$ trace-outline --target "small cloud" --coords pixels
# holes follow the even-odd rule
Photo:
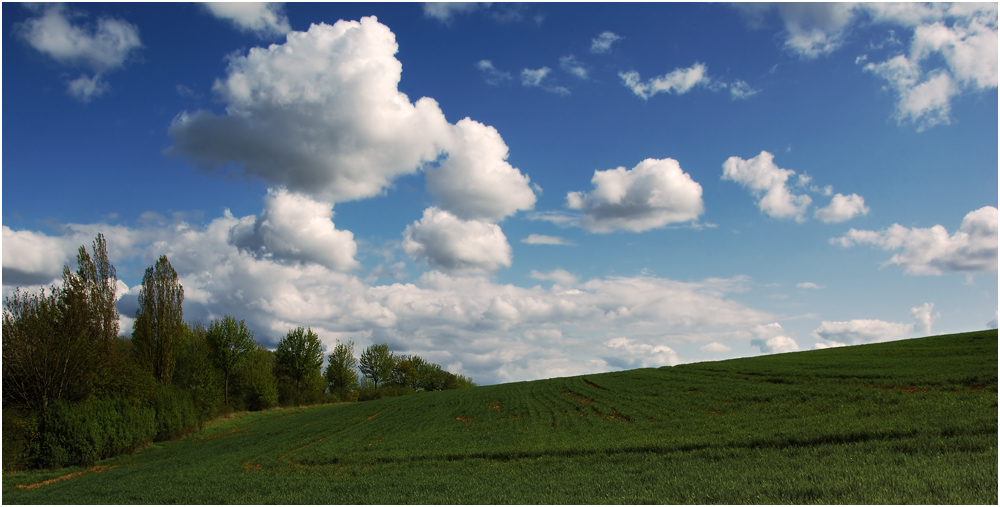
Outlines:
[[[812,289],[816,290],[825,288],[825,286],[818,285],[814,283],[810,282],[804,282],[796,285],[797,288],[802,289]]]
[[[737,80],[728,85],[731,97],[734,99],[746,99],[757,94],[760,90],[752,89],[749,84],[741,80]]]
[[[722,353],[729,352],[733,349],[726,345],[717,342],[713,342],[699,348],[702,352],[715,353]]]
[[[472,12],[488,4],[472,2],[427,2],[423,4],[424,16],[437,19],[443,23],[449,24],[453,16],[457,14],[468,13]]]
[[[576,59],[574,55],[560,57],[560,67],[565,71],[579,78],[584,80],[588,79],[588,72],[581,62]]]
[[[624,38],[610,31],[605,31],[592,40],[590,52],[597,54],[604,54],[610,52],[612,44]]]
[[[780,353],[798,351],[799,348],[795,340],[790,337],[784,335],[785,332],[778,322],[757,326],[750,331],[757,338],[750,341],[751,346],[758,347],[763,354]]]
[[[550,74],[551,69],[547,67],[537,69],[523,69],[521,73],[521,82],[523,87],[537,87],[546,91],[562,95],[567,95],[571,92],[566,88],[561,86],[547,85],[543,84],[543,80]]]
[[[491,85],[498,85],[504,82],[511,80],[512,78],[511,74],[507,72],[503,72],[496,69],[490,60],[484,60],[479,61],[476,65],[477,68],[484,73],[486,82]]]
[[[280,36],[292,31],[282,3],[270,2],[266,3],[244,2],[208,2],[202,5],[213,15],[230,22],[241,31],[253,33],[259,37],[264,38]]]
[[[678,68],[667,74],[643,82],[638,72],[633,71],[618,73],[626,87],[630,88],[634,94],[645,100],[659,93],[674,93],[680,95],[686,93],[698,85],[709,86],[712,82],[707,76],[707,67],[703,64],[697,62],[689,68],[684,69]]]
[[[536,234],[530,234],[529,236],[521,240],[522,243],[538,245],[554,245],[575,246],[575,243],[572,242],[560,237],[551,236]]]
[[[834,195],[829,205],[824,208],[817,209],[814,216],[825,223],[840,223],[851,219],[858,215],[867,215],[870,209],[865,206],[863,197],[856,194],[845,196],[839,193]]]
[[[562,287],[574,287],[578,282],[578,277],[562,269],[556,269],[547,273],[538,272],[537,270],[532,270],[529,276],[534,279],[546,281],[552,281]]]
[[[988,322],[987,323],[987,327],[990,329],[997,329],[998,327],[998,314],[996,311],[993,319]]]
[[[581,215],[577,214],[572,214],[559,211],[535,211],[527,214],[526,216],[529,220],[544,221],[552,223],[560,227],[576,227],[580,226]]]
[[[83,17],[68,11],[63,4],[52,4],[46,8],[41,16],[29,19],[16,27],[15,31],[32,47],[63,65],[87,68],[93,72],[93,76],[81,75],[68,83],[67,92],[82,102],[87,102],[108,92],[111,86],[102,79],[105,73],[121,67],[133,52],[141,47],[138,28],[123,20],[105,18],[99,19],[95,27],[74,25],[70,19]]]

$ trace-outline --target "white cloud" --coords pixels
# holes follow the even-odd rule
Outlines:
[[[920,330],[923,334],[928,335],[931,333],[933,322],[940,317],[940,313],[933,313],[934,303],[925,303],[922,305],[917,307],[911,308],[910,312]]]
[[[541,273],[536,270],[532,270],[530,274],[530,278],[541,280],[552,281],[560,287],[571,288],[577,285],[578,281],[578,277],[567,271],[562,269],[557,269],[547,273]]]
[[[213,90],[227,105],[227,113],[221,117],[207,111],[180,114],[168,130],[176,145],[170,149],[207,168],[217,168],[229,163],[239,163],[243,174],[328,201],[339,202],[379,195],[397,176],[416,172],[426,162],[434,161],[451,140],[451,128],[434,99],[423,98],[413,104],[397,89],[402,67],[394,55],[398,48],[393,33],[372,16],[359,21],[339,21],[333,25],[313,24],[307,32],[289,32],[286,44],[251,49],[247,55],[231,59],[227,77],[216,81]]]
[[[825,286],[821,286],[811,282],[804,282],[796,285],[797,288],[804,289],[821,289],[825,288]]]
[[[496,69],[490,60],[485,60],[485,59],[478,62],[476,66],[482,71],[488,84],[493,85],[498,85],[504,82],[512,79],[511,73],[503,72]]]
[[[229,242],[230,232],[242,219],[226,214],[201,227],[182,222],[130,228],[105,224],[65,224],[63,237],[31,233],[43,239],[37,250],[43,252],[60,244],[74,245],[62,250],[71,254],[80,244],[89,244],[100,230],[107,238],[110,257],[121,275],[152,264],[160,254],[167,255],[185,289],[184,319],[205,322],[226,314],[246,319],[256,338],[270,348],[293,326],[312,326],[328,344],[331,337],[354,338],[361,348],[371,343],[388,343],[395,352],[419,355],[484,383],[501,382],[606,371],[621,368],[640,358],[632,352],[665,354],[664,364],[671,362],[670,353],[656,347],[737,339],[755,325],[773,320],[773,316],[728,298],[747,283],[744,278],[682,282],[652,277],[613,277],[580,282],[574,274],[559,270],[532,276],[557,282],[549,288],[496,284],[484,276],[451,275],[435,271],[425,273],[412,283],[369,285],[359,276],[330,269],[318,263],[288,263],[242,251]],[[138,282],[119,302],[125,332],[135,311]],[[625,347],[610,347],[605,343],[618,336],[628,340]],[[4,252],[5,272],[18,257]],[[4,249],[17,245],[4,237]]]
[[[759,325],[751,329],[751,333],[757,338],[751,340],[750,345],[759,348],[762,354],[781,353],[799,351],[798,345],[793,338],[786,336],[785,332],[779,323],[775,322],[765,325]]]
[[[228,106],[223,117],[206,111],[179,114],[168,131],[176,144],[170,149],[209,169],[236,163],[244,176],[260,178],[271,184],[330,203],[367,198],[383,193],[396,177],[412,173],[438,162],[439,167],[428,170],[428,185],[439,201],[439,205],[464,217],[498,219],[521,209],[530,209],[535,199],[527,178],[506,162],[507,148],[496,130],[467,118],[454,125],[448,123],[435,100],[424,97],[412,104],[398,89],[402,66],[394,56],[398,48],[393,33],[372,16],[358,21],[338,21],[335,25],[313,24],[307,32],[289,32],[286,44],[251,49],[246,56],[231,58],[227,77],[216,81],[213,90]],[[456,182],[471,185],[463,193]]]
[[[993,319],[988,322],[987,323],[987,327],[990,329],[997,329],[998,327],[998,315],[1000,315],[1000,311],[996,311],[994,316]]]
[[[791,193],[786,185],[788,178],[796,173],[791,170],[779,168],[773,161],[773,154],[763,150],[758,156],[748,160],[733,156],[723,163],[724,174],[721,179],[733,181],[752,191],[759,199],[757,204],[761,211],[774,218],[794,218],[798,223],[805,220],[804,215],[812,200],[808,195],[796,195]]]
[[[585,66],[576,59],[574,55],[568,55],[559,58],[560,67],[565,71],[581,79],[588,80],[588,72]]]
[[[69,263],[79,245],[73,245],[72,241],[65,238],[53,237],[27,230],[15,231],[4,225],[2,231],[3,280],[5,285],[20,286],[34,286],[48,284],[61,277],[63,266]]]
[[[777,7],[780,15],[784,21],[787,32],[785,43],[786,48],[804,58],[810,59],[832,52],[842,44],[845,33],[855,16],[855,3],[779,3]]]
[[[603,171],[595,170],[592,180],[594,189],[591,193],[573,192],[567,193],[567,207],[583,211],[582,226],[592,232],[604,233],[619,230],[640,232],[665,226],[672,223],[693,222],[703,213],[702,187],[683,171],[676,159],[646,159],[630,170],[620,167]]]
[[[425,17],[429,17],[437,19],[442,22],[449,23],[454,15],[464,13],[472,12],[489,4],[478,3],[474,2],[425,2],[423,5],[423,10]]]
[[[560,211],[533,211],[524,216],[530,220],[545,221],[555,224],[560,227],[577,227],[581,226],[581,216],[577,214]]]
[[[609,31],[605,31],[600,34],[591,41],[591,52],[597,54],[602,54],[610,52],[612,44],[624,38]]]
[[[909,228],[896,224],[880,231],[857,230],[852,228],[844,237],[830,239],[831,243],[847,248],[857,244],[870,244],[885,250],[904,250],[892,257],[886,264],[902,265],[906,274],[919,275],[939,275],[945,272],[963,272],[967,273],[986,272],[997,273],[998,215],[997,207],[987,206],[971,212],[964,217],[959,231],[949,236],[947,231],[941,224],[928,228]]]
[[[737,80],[727,86],[733,99],[746,99],[757,94],[760,90],[753,89],[749,84],[741,80]]]
[[[724,353],[729,352],[733,349],[731,347],[717,342],[712,342],[708,344],[698,348],[703,352],[712,353]]]
[[[449,154],[436,168],[430,167],[426,170],[427,188],[436,199],[440,208],[447,210],[462,218],[491,221],[499,220],[520,210],[528,210],[532,208],[536,200],[529,178],[506,162],[508,155],[508,148],[495,128],[464,118],[453,127],[453,141],[449,143]]]
[[[843,322],[834,322],[822,321],[820,327],[813,331],[813,337],[821,341],[817,344],[821,348],[887,341],[905,338],[912,335],[914,328],[914,324],[907,324],[868,319],[859,319]]]
[[[603,359],[609,363],[619,365],[624,368],[654,367],[667,365],[672,366],[680,363],[677,353],[669,347],[662,345],[655,345],[637,342],[624,337],[616,337],[605,342],[605,344],[617,356]]]
[[[291,29],[288,19],[284,12],[283,3],[265,2],[207,2],[202,5],[216,17],[230,21],[240,30],[254,33],[261,37],[278,36],[288,33]]]
[[[905,121],[913,122],[921,130],[940,124],[950,124],[951,100],[965,91],[983,91],[996,88],[998,84],[998,45],[996,4],[919,5],[915,4],[874,4],[866,6],[875,21],[898,24],[914,28],[908,54],[898,54],[882,62],[868,62],[864,69],[885,79],[898,96],[895,116],[901,123]]]
[[[703,64],[696,62],[692,67],[685,69],[679,68],[665,75],[642,82],[639,73],[634,71],[619,73],[626,87],[630,88],[636,95],[644,99],[648,99],[658,93],[675,93],[679,95],[686,93],[697,85],[708,86],[711,81],[707,76],[707,67]]]
[[[869,209],[865,206],[863,197],[856,194],[852,194],[847,196],[838,193],[833,196],[830,203],[827,207],[817,209],[814,216],[825,223],[840,223],[851,219],[858,215],[867,215]]]
[[[501,268],[510,266],[512,258],[511,248],[505,236],[498,225],[477,220],[464,220],[445,210],[433,207],[425,209],[422,219],[408,226],[404,232],[403,248],[412,258],[425,260],[433,267],[456,273],[481,272],[491,272]]]
[[[64,65],[87,68],[95,74],[91,77],[82,75],[68,84],[68,93],[85,103],[107,92],[111,87],[102,79],[105,73],[123,66],[128,57],[141,46],[138,28],[124,20],[105,18],[99,19],[95,27],[78,26],[71,23],[70,17],[82,17],[67,11],[67,6],[60,4],[52,4],[47,6],[41,16],[28,19],[15,30],[35,49]]]
[[[521,240],[522,243],[538,245],[553,245],[576,246],[573,242],[560,237],[536,234],[530,234],[529,236]]]
[[[523,69],[521,73],[521,82],[523,87],[538,87],[546,91],[562,95],[567,95],[571,92],[567,88],[560,86],[542,84],[546,77],[551,73],[551,69],[547,67],[543,67],[539,69]]]
[[[279,262],[306,263],[316,263],[333,270],[342,271],[360,266],[354,258],[357,251],[357,246],[350,231],[337,230],[332,220],[333,212],[331,205],[313,200],[305,196],[291,193],[284,189],[269,189],[264,201],[264,210],[260,217],[250,216],[244,217],[231,229],[229,238],[231,244],[260,258],[268,258]]]

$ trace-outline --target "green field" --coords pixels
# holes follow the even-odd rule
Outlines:
[[[701,503],[998,504],[997,335],[996,330],[867,345],[443,391],[367,402],[238,414],[181,440],[154,444],[134,454],[106,460],[93,467],[4,475],[3,502],[57,504],[200,503],[447,503],[488,504]]]

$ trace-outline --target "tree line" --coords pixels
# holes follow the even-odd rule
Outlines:
[[[245,322],[228,314],[207,324],[184,322],[182,308],[184,289],[165,255],[144,271],[131,338],[120,335],[116,271],[108,258],[105,237],[98,233],[90,252],[82,245],[77,252],[77,271],[64,266],[61,286],[52,286],[34,293],[18,290],[4,300],[2,336],[3,428],[3,470],[88,464],[118,454],[132,452],[154,441],[173,439],[201,428],[206,421],[228,412],[346,401],[363,401],[382,397],[475,386],[470,378],[452,373],[418,356],[394,354],[385,343],[372,345],[355,358],[353,341],[336,344],[323,371],[324,350],[319,337],[311,328],[291,328],[272,351],[259,344]]]

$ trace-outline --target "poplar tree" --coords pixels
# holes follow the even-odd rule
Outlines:
[[[155,378],[164,384],[170,384],[179,337],[183,330],[183,289],[178,280],[178,276],[165,255],[158,259],[155,265],[146,269],[139,296],[139,305],[133,327],[132,343],[138,361],[153,374]]]

